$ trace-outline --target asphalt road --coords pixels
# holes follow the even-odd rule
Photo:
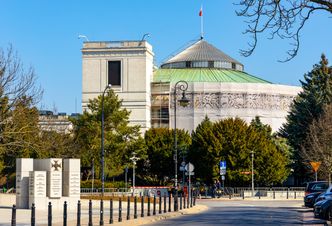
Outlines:
[[[200,226],[204,225],[208,226],[217,225],[281,225],[300,225],[304,224],[309,225],[320,225],[318,224],[305,223],[302,212],[306,210],[302,206],[302,201],[298,200],[289,200],[285,201],[271,200],[256,200],[258,201],[250,200],[233,201],[219,200],[205,200],[197,202],[199,204],[203,204],[209,207],[207,211],[192,215],[188,215],[164,220],[147,225],[151,226],[168,225]]]

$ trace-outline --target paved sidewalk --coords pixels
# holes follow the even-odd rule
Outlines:
[[[150,211],[151,216],[147,216],[147,202],[144,206],[144,218],[141,218],[141,203],[137,203],[137,214],[138,218],[134,220],[133,202],[130,203],[131,207],[130,212],[130,220],[126,221],[127,213],[127,202],[122,202],[122,222],[118,223],[119,213],[119,205],[118,201],[113,201],[113,218],[114,224],[121,225],[139,225],[144,224],[162,219],[194,213],[206,210],[207,207],[201,205],[182,210],[177,212],[173,212],[173,200],[172,203],[171,212],[168,212],[168,201],[167,204],[167,213],[164,213],[164,205],[162,202],[162,214],[159,214],[159,205],[156,206],[156,215],[153,216],[153,206],[151,202]],[[18,226],[30,225],[31,219],[31,209],[16,209],[16,222]],[[10,225],[12,213],[11,205],[4,206],[3,204],[0,208],[0,226]],[[88,204],[89,200],[81,199],[81,225],[88,225]],[[40,210],[36,209],[36,225],[47,225],[48,219],[48,214],[47,210]],[[100,215],[100,200],[92,200],[93,212],[93,225],[99,225]],[[57,226],[63,225],[63,210],[58,211],[53,209],[52,214],[52,225]],[[68,210],[67,215],[67,219],[68,225],[76,225],[77,218],[77,214],[76,210]],[[106,199],[104,202],[104,224],[107,225],[110,219],[110,202]]]

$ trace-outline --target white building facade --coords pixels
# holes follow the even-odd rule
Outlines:
[[[185,129],[191,133],[207,115],[213,121],[231,117],[238,117],[249,123],[255,116],[259,116],[262,122],[270,125],[274,132],[278,130],[284,122],[290,106],[295,96],[301,91],[301,87],[273,84],[260,78],[247,74],[244,70],[244,65],[225,54],[204,40],[199,40],[164,63],[159,68],[154,70],[152,46],[145,41],[97,42],[84,42],[82,52],[83,77],[82,82],[82,105],[83,111],[87,109],[88,100],[102,94],[108,83],[123,102],[123,107],[131,111],[130,120],[131,125],[141,125],[142,133],[152,127],[159,127],[174,128],[175,124],[174,103],[174,86],[179,81],[184,81],[189,85],[184,95],[191,101],[184,108],[177,103],[177,111],[176,115],[177,127]],[[176,90],[177,99],[181,98],[182,90]]]

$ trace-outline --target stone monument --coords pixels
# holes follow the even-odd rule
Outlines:
[[[47,209],[48,202],[51,202],[54,209],[62,209],[64,201],[67,201],[68,207],[69,209],[73,209],[77,206],[77,201],[80,200],[80,159],[62,159],[58,158],[42,159],[18,158],[20,159],[16,159],[16,204],[18,208],[30,208],[33,202],[37,209]]]

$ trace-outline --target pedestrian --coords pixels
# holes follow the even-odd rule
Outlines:
[[[212,198],[215,198],[216,197],[217,189],[217,180],[214,180],[212,194]]]

